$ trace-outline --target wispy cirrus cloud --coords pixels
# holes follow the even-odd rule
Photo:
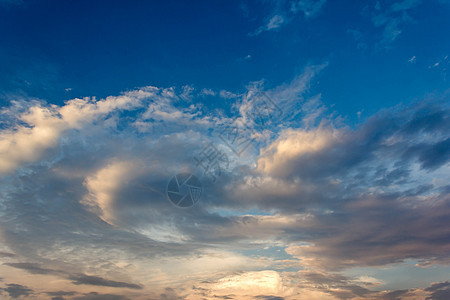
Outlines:
[[[290,10],[294,13],[296,13],[300,11],[304,14],[306,18],[310,18],[313,17],[318,14],[325,4],[327,0],[299,0],[295,1],[290,2]]]
[[[252,36],[256,36],[266,31],[271,31],[276,30],[285,25],[291,22],[295,16],[301,13],[305,19],[309,19],[317,16],[322,9],[326,3],[326,0],[295,0],[291,1],[285,1],[275,2],[276,4],[275,13],[271,17],[267,18],[266,22],[258,28],[253,32],[248,35]]]
[[[389,5],[383,3],[377,2],[375,6],[375,10],[372,16],[372,21],[374,26],[382,29],[382,38],[379,44],[383,47],[388,47],[391,43],[395,41],[402,32],[404,25],[412,21],[412,19],[409,12],[421,4],[421,0],[405,0],[401,1],[395,2]]]
[[[272,16],[265,25],[260,26],[254,33],[253,33],[249,35],[255,36],[260,34],[265,31],[269,31],[274,30],[282,26],[286,21],[284,17],[280,15],[277,14],[277,15]]]

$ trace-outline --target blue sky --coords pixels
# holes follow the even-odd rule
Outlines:
[[[448,299],[450,295],[450,185],[450,110],[449,106],[450,2],[445,0],[333,1],[328,0],[236,1],[31,1],[0,0],[0,293],[3,298],[60,299],[372,299]],[[202,195],[193,207],[179,208],[166,197],[167,184],[174,175],[188,173],[200,178]],[[248,148],[241,152],[228,140],[232,126],[238,126]],[[221,160],[212,165],[197,162],[208,151],[216,151]]]
[[[290,10],[290,3],[273,1],[239,2],[222,1],[211,3],[200,1],[185,3],[169,1],[152,3],[139,1],[121,2],[112,1],[107,5],[100,1],[88,2],[64,1],[56,4],[51,1],[31,1],[17,4],[6,2],[1,11],[2,44],[0,50],[3,73],[0,83],[4,94],[22,91],[34,97],[42,97],[56,103],[76,97],[94,96],[105,97],[131,88],[149,85],[166,86],[189,85],[234,91],[241,91],[248,82],[265,79],[268,87],[277,86],[295,76],[307,64],[319,64],[325,61],[330,64],[313,88],[324,95],[325,103],[335,105],[339,112],[352,118],[359,111],[364,109],[370,113],[399,102],[408,103],[430,93],[443,93],[448,85],[445,61],[440,67],[428,68],[448,56],[449,42],[446,38],[449,26],[448,3],[436,1],[424,4],[419,1],[407,1],[411,8],[389,13],[391,2],[382,0],[377,11],[375,2],[332,1],[309,17],[301,11],[295,13]],[[276,15],[285,20],[279,27],[252,35]],[[396,24],[392,29],[386,24],[376,25],[374,20],[379,15]],[[417,57],[412,64],[408,62],[412,57]]]

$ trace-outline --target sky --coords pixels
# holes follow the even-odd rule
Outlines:
[[[442,0],[333,1],[329,0],[186,1],[76,1],[0,0],[0,299],[236,299],[241,300],[356,299],[450,299],[450,77],[450,1]]]

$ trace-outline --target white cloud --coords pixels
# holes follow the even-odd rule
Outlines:
[[[266,148],[262,150],[257,165],[258,170],[266,174],[280,176],[289,176],[294,168],[302,168],[293,162],[306,158],[309,154],[313,154],[325,150],[329,147],[342,140],[344,133],[340,130],[328,127],[320,127],[316,129],[306,130],[295,130],[289,129],[281,133],[279,138]]]
[[[34,161],[40,158],[44,151],[50,147],[56,145],[57,141],[61,134],[68,126],[64,120],[57,116],[55,112],[51,109],[39,107],[33,107],[27,112],[19,117],[27,126],[19,125],[14,129],[10,129],[2,130],[0,134],[0,175],[6,173],[15,169],[19,164]]]
[[[205,88],[203,89],[202,89],[200,94],[203,96],[215,96],[216,94],[216,92],[211,89],[207,89]]]
[[[99,170],[94,174],[87,177],[84,183],[88,191],[88,195],[83,198],[81,202],[84,205],[90,210],[98,215],[103,220],[111,225],[115,225],[114,206],[114,202],[118,191],[122,188],[127,185],[129,181],[139,174],[140,164],[132,161],[113,161],[103,168]]]
[[[266,26],[266,29],[264,29],[269,31],[280,27],[284,22],[285,21],[283,17],[279,15],[276,15],[271,18]]]
[[[151,95],[151,91],[145,89],[137,91],[129,92],[117,97],[112,96],[102,100],[97,101],[89,98],[68,100],[66,104],[60,107],[55,105],[48,107],[44,107],[37,105],[31,107],[25,112],[17,118],[24,124],[11,128],[0,131],[0,175],[12,171],[17,167],[23,164],[36,161],[41,158],[46,150],[56,145],[59,139],[66,130],[73,129],[79,129],[100,117],[104,117],[114,111],[133,109],[141,105],[142,99]]]
[[[296,12],[301,11],[304,13],[305,17],[309,18],[314,16],[319,13],[322,8],[326,2],[326,0],[300,0],[296,1],[291,2],[291,11],[294,13],[298,13]]]
[[[243,274],[225,277],[218,280],[214,287],[214,289],[218,291],[222,290],[226,290],[227,293],[234,293],[245,294],[250,291],[254,292],[257,291],[262,294],[271,294],[282,295],[282,289],[281,278],[276,271],[268,270],[269,271],[249,272],[243,273]]]
[[[277,15],[272,16],[265,25],[260,26],[254,33],[250,34],[251,35],[255,36],[260,34],[265,31],[270,31],[278,28],[287,21],[285,19],[283,16],[277,14]]]
[[[319,14],[319,13],[323,8],[327,0],[296,0],[289,3],[288,8],[279,8],[286,4],[285,3],[277,6],[276,13],[273,14],[271,18],[266,21],[264,25],[261,26],[253,32],[248,35],[252,36],[256,36],[266,31],[270,31],[275,30],[286,24],[290,23],[299,12],[302,12],[306,19],[310,19]]]
[[[219,96],[222,98],[227,99],[232,99],[237,98],[240,96],[232,92],[224,90],[222,90],[219,92]]]

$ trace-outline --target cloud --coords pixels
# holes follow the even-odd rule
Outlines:
[[[34,291],[25,286],[17,284],[7,284],[7,287],[2,289],[5,291],[9,294],[10,297],[15,299],[24,296],[28,296],[32,294],[33,292]]]
[[[14,253],[6,252],[0,252],[0,257],[14,257],[15,255]]]
[[[201,95],[204,96],[215,96],[216,94],[216,92],[211,89],[206,89],[205,87],[203,90],[202,88]]]
[[[276,87],[272,90],[264,91],[264,81],[253,82],[247,86],[248,92],[243,95],[235,104],[243,123],[249,127],[256,128],[260,132],[263,124],[263,131],[279,131],[280,129],[292,126],[298,126],[299,120],[306,126],[313,125],[316,120],[325,110],[320,101],[320,95],[316,95],[308,100],[303,97],[309,90],[311,81],[327,66],[327,62],[319,65],[311,65],[304,68],[303,72],[287,83]],[[258,121],[254,119],[259,119],[260,124],[256,124]],[[272,127],[276,124],[277,128]]]
[[[133,124],[140,132],[150,133],[156,128],[161,129],[161,125],[164,121],[165,127],[178,127],[178,129],[188,126],[210,126],[211,118],[202,115],[201,106],[191,102],[192,95],[186,97],[186,93],[192,93],[191,87],[186,87],[182,88],[182,92],[177,94],[174,88],[159,89],[152,87],[153,94],[151,96],[148,102],[148,106],[144,112],[140,114]]]
[[[427,288],[418,288],[406,290],[382,291],[373,291],[368,289],[364,283],[356,279],[338,274],[310,271],[288,272],[260,271],[258,272],[244,272],[240,274],[228,276],[220,279],[208,282],[203,282],[194,286],[188,294],[191,298],[198,299],[195,297],[227,299],[284,299],[288,300],[309,299],[445,299],[447,288],[447,282],[436,283]],[[228,283],[229,287],[224,288],[219,284],[223,282]],[[276,294],[263,294],[268,291]],[[251,279],[248,285],[246,279]],[[436,285],[436,290],[432,289]]]
[[[298,13],[296,12],[301,11],[304,13],[305,17],[310,18],[314,16],[319,13],[319,12],[325,4],[327,0],[297,0],[299,1],[295,1],[291,2],[291,8],[290,8],[293,13]]]
[[[124,282],[109,280],[99,277],[95,276],[81,275],[73,275],[69,277],[75,285],[91,285],[98,286],[113,287],[122,288],[139,289],[143,289],[140,285]]]
[[[267,148],[263,149],[257,164],[257,169],[265,174],[277,176],[292,176],[294,172],[297,172],[299,168],[295,162],[298,160],[309,159],[310,156],[325,150],[341,141],[344,135],[341,131],[330,128],[322,128],[318,128],[310,131],[298,130],[287,130],[281,133],[279,138]]]
[[[434,263],[449,261],[447,230],[435,227],[434,222],[444,220],[450,214],[448,203],[448,188],[444,178],[448,177],[449,159],[447,151],[449,120],[448,106],[423,103],[399,112],[384,112],[371,118],[360,128],[355,130],[344,127],[335,127],[329,122],[322,122],[318,127],[309,129],[289,129],[282,131],[277,139],[261,150],[254,174],[249,173],[241,180],[231,183],[220,193],[228,196],[229,208],[238,205],[250,208],[255,206],[260,209],[294,215],[304,211],[308,218],[294,218],[288,223],[271,224],[278,233],[265,229],[261,220],[257,223],[268,238],[276,235],[279,239],[294,240],[304,244],[290,247],[286,250],[307,265],[317,268],[341,268],[356,265],[384,265],[411,259]],[[246,222],[232,231],[252,235],[245,230],[252,228],[252,218],[247,218]],[[260,239],[256,234],[256,228],[251,232]],[[238,204],[232,199],[240,199]]]
[[[18,117],[18,124],[13,128],[9,128],[0,132],[0,175],[8,173],[23,164],[36,161],[41,158],[47,149],[55,146],[64,132],[70,129],[79,129],[101,116],[105,116],[116,110],[123,110],[132,109],[140,105],[141,98],[148,97],[152,91],[140,90],[142,91],[129,92],[117,97],[109,97],[103,100],[96,101],[95,99],[75,99],[68,101],[63,107],[52,106],[48,107],[36,106],[32,106]]]
[[[114,161],[98,171],[94,175],[86,177],[85,185],[89,193],[82,201],[82,204],[86,206],[107,223],[114,224],[114,215],[112,206],[114,205],[114,198],[118,190],[125,185],[136,176],[139,171],[139,166],[137,162],[127,161]]]
[[[108,294],[100,294],[96,292],[93,292],[80,296],[73,298],[75,300],[126,300],[130,298],[128,298],[122,295]]]
[[[390,159],[407,160],[418,162],[423,169],[431,169],[445,165],[448,161],[446,146],[448,142],[447,135],[443,133],[448,124],[448,108],[424,104],[422,107],[411,108],[404,113],[395,115],[389,114],[375,116],[370,119],[359,129],[354,131],[344,127],[336,128],[333,124],[327,121],[322,121],[318,127],[308,130],[302,129],[296,130],[288,129],[281,132],[278,138],[274,142],[261,152],[258,163],[258,169],[273,176],[277,171],[280,176],[287,176],[305,172],[309,176],[320,171],[322,163],[326,160],[328,165],[324,172],[331,174],[338,169],[348,171],[351,166],[356,165],[365,160],[370,161],[380,151],[386,151]],[[437,134],[437,139],[430,138],[427,134],[430,130],[435,130]],[[405,143],[411,143],[406,148],[402,148]],[[314,166],[310,164],[314,160]],[[402,121],[405,125],[400,125]]]
[[[240,96],[236,94],[229,91],[223,90],[222,89],[219,93],[219,95],[221,98],[228,99],[238,98]]]
[[[413,261],[418,268],[450,262],[447,220],[450,216],[449,197],[449,143],[450,113],[446,101],[423,101],[415,104],[384,109],[358,125],[348,126],[321,101],[321,94],[311,94],[310,86],[324,68],[325,64],[306,68],[289,82],[268,90],[264,88],[264,81],[250,83],[244,91],[230,92],[230,111],[211,112],[202,104],[203,96],[185,89],[147,87],[97,101],[74,99],[61,106],[47,105],[38,102],[18,103],[4,109],[4,117],[8,119],[2,133],[10,139],[29,139],[33,148],[42,152],[31,159],[27,152],[18,156],[8,174],[0,179],[1,241],[7,254],[1,267],[13,283],[25,271],[38,281],[54,277],[64,288],[54,285],[49,291],[76,291],[76,297],[106,297],[112,295],[134,299],[154,297],[211,297],[215,295],[224,299],[246,299],[278,297],[286,299],[329,299],[359,297],[407,297],[434,293],[423,289],[376,292],[384,278],[371,278],[362,273],[348,278],[338,272],[355,267],[376,267]],[[192,172],[202,180],[203,198],[192,208],[178,209],[167,200],[165,192],[169,178],[181,172]],[[219,127],[230,123],[235,119],[245,120],[247,126],[260,135],[252,141],[253,148],[239,157],[233,154],[216,134]],[[214,183],[195,163],[194,157],[210,142],[229,155],[230,165]],[[252,121],[258,105],[253,101],[260,95],[266,95],[283,113],[267,122],[263,129]],[[52,137],[36,147],[33,130],[48,127]],[[40,290],[39,285],[30,281],[26,286],[33,291]],[[88,294],[93,286],[98,294]]]
[[[177,295],[177,294],[174,289],[168,287],[167,289],[166,287],[164,293],[160,294],[160,299],[169,300],[181,300],[184,298],[182,297]]]
[[[47,295],[56,297],[69,296],[75,295],[76,293],[72,291],[54,291],[50,292],[46,292]]]
[[[396,2],[391,5],[391,11],[393,11],[394,12],[407,10],[415,7],[420,4],[421,0],[404,0],[402,1]]]
[[[364,287],[364,283],[358,281],[352,278],[337,274],[307,271],[291,272],[280,272],[269,270],[247,272],[226,276],[213,281],[203,282],[196,285],[189,291],[188,295],[194,298],[200,296],[207,298],[217,297],[223,299],[283,299],[287,300],[302,299],[344,299],[357,298],[362,299],[366,297],[370,299],[385,299],[384,293],[374,292]]]
[[[265,299],[260,297],[263,295],[283,295],[286,291],[283,283],[283,279],[278,272],[270,270],[263,270],[265,271],[243,272],[239,274],[226,276],[210,282],[204,283],[195,287],[193,293],[197,295],[197,290],[202,291],[204,297],[210,297],[214,295],[221,297],[230,297],[227,299],[256,299]]]
[[[257,30],[256,35],[262,32],[263,31],[270,31],[279,28],[285,21],[285,19],[280,15],[276,15],[272,17],[271,17],[267,24],[259,29]]]
[[[33,274],[57,274],[60,273],[56,271],[51,269],[43,268],[39,265],[34,263],[5,263],[5,265],[10,266],[16,268],[23,269]]]
[[[432,284],[431,286],[425,289],[425,291],[431,292],[431,295],[425,299],[434,299],[439,300],[448,299],[450,295],[450,284],[447,280],[446,282]]]
[[[306,20],[314,17],[318,15],[323,8],[327,0],[295,0],[293,1],[284,1],[274,2],[278,5],[276,5],[275,13],[271,17],[266,20],[265,24],[260,26],[253,32],[248,35],[253,36],[257,36],[264,32],[269,31],[277,30],[281,27],[291,22],[298,13],[302,12]]]
[[[59,271],[51,269],[46,268],[42,268],[39,264],[33,263],[6,263],[5,265],[24,270],[32,274],[47,275],[55,275],[64,278],[66,278],[76,285],[88,285],[108,287],[122,288],[137,289],[142,289],[141,285],[119,281],[109,280],[98,276],[94,276],[83,274],[72,274],[66,271]],[[48,295],[57,295],[54,293],[49,291]],[[62,295],[60,291],[58,295]]]
[[[375,7],[375,11],[372,16],[372,21],[375,27],[382,28],[383,30],[382,34],[382,38],[379,45],[383,47],[388,47],[391,43],[395,41],[402,32],[404,25],[412,20],[408,12],[417,7],[421,2],[421,0],[406,0],[402,1],[395,2],[388,6],[382,5],[378,1]]]
[[[256,36],[260,34],[265,31],[269,31],[274,30],[280,27],[281,27],[282,24],[285,23],[285,19],[283,16],[279,15],[274,15],[268,20],[266,24],[261,26],[254,32],[249,35],[254,36]]]

